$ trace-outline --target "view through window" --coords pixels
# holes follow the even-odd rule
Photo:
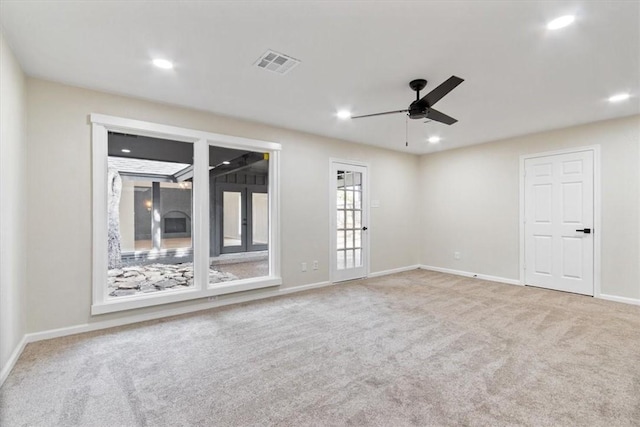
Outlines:
[[[193,254],[193,226],[194,222],[193,195],[193,167],[194,149],[191,143],[110,132],[108,138],[108,279],[108,296],[114,298],[152,294],[188,289],[194,286]],[[210,213],[210,243],[209,284],[266,276],[269,272],[268,251],[268,158],[265,154],[210,146],[209,159]]]

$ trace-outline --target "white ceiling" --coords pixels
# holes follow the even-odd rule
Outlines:
[[[139,1],[2,1],[0,13],[4,34],[28,75],[84,87],[186,106],[293,129],[415,153],[426,153],[549,129],[640,113],[640,1],[358,1],[238,1],[232,2],[180,1],[161,2]],[[415,96],[407,84],[414,78],[428,79],[427,92],[453,74],[467,80],[436,105],[437,109],[460,120],[452,126],[420,120],[409,121],[409,148],[405,147],[405,116],[399,115],[344,121],[335,118],[336,110],[349,107],[355,115],[406,108]],[[252,63],[269,48],[303,61],[285,76],[258,69]],[[564,14],[576,14],[574,25],[554,32],[545,29],[547,21]],[[156,69],[149,63],[155,56],[174,60],[175,70]],[[618,105],[606,102],[609,95],[626,91],[634,97]],[[442,137],[440,144],[428,144],[425,139],[434,134]]]

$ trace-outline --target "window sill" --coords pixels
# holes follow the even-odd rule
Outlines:
[[[206,289],[188,289],[163,293],[128,296],[124,296],[111,298],[102,303],[94,304],[91,307],[91,315],[97,315],[140,308],[168,304],[176,302],[186,301],[264,288],[278,286],[282,284],[281,277],[270,276],[265,277],[246,279],[229,282],[223,282],[212,285]]]

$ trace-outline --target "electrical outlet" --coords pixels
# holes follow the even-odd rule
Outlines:
[[[455,251],[454,254],[454,259],[459,260],[461,259],[461,253],[459,251]]]
[[[306,272],[307,270],[307,264],[306,262],[302,262],[301,265],[301,270],[302,272]]]
[[[319,266],[319,264],[317,260],[314,260],[313,263],[313,270],[318,270]]]

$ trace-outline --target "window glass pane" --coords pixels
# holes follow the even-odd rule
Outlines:
[[[341,210],[338,210],[337,213],[337,229],[344,229],[345,225],[345,211]]]
[[[210,243],[210,253],[209,286],[214,287],[220,283],[269,275],[269,196],[268,192],[269,174],[269,157],[264,153],[232,149],[209,145],[209,196],[210,204],[209,219],[210,229],[208,234]]]
[[[354,268],[354,251],[352,250],[347,250],[346,253],[346,268]]]
[[[359,191],[355,191],[354,194],[354,208],[357,209],[362,209],[361,201],[361,197],[362,193]]]
[[[160,182],[160,195],[161,249],[192,248],[192,207],[193,203],[192,198],[192,186],[191,182],[182,182],[176,183]]]
[[[362,227],[361,216],[361,211],[356,211],[354,212],[355,216],[354,223],[354,228],[359,229],[363,228]]]
[[[122,181],[122,193],[120,201],[120,223],[121,245],[122,252],[147,251],[154,249],[151,238],[152,212],[152,182],[148,181],[135,181],[124,178]]]
[[[343,250],[338,250],[337,253],[337,269],[340,270],[344,270],[345,268],[345,251]]]
[[[347,221],[346,222],[346,228],[351,229],[352,229],[354,225],[353,222],[353,211],[347,211],[346,214]]]
[[[356,248],[360,248],[361,246],[361,235],[362,231],[360,230],[356,230],[352,233],[354,233],[354,237],[355,243],[354,243]]]
[[[266,245],[268,242],[269,221],[268,212],[268,195],[265,193],[254,193],[252,195],[252,237],[254,245]]]
[[[363,265],[362,254],[362,250],[360,249],[355,249],[355,267],[360,267]]]
[[[353,209],[354,205],[354,192],[352,191],[346,191],[346,203],[345,205],[347,209]]]
[[[337,208],[340,209],[344,208],[345,206],[345,192],[341,190],[338,190],[336,194],[337,194]]]
[[[108,295],[113,298],[182,290],[193,286],[192,241],[192,183],[193,145],[189,143],[108,132],[107,214],[108,218]]]
[[[353,233],[355,233],[351,230],[347,230],[346,233],[346,240],[345,247],[348,248],[353,248]]]
[[[341,230],[338,230],[337,233],[337,249],[343,249],[345,246],[345,231]]]

